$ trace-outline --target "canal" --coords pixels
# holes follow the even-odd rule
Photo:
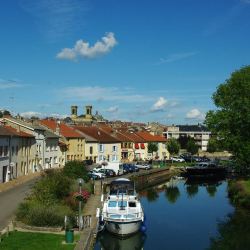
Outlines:
[[[241,250],[250,249],[250,215],[249,211],[237,209],[232,206],[227,196],[227,180],[189,180],[171,179],[171,180],[156,186],[140,191],[140,197],[146,216],[147,231],[145,234],[139,233],[128,238],[122,240],[105,231],[99,234],[94,250],[104,249],[105,250],[119,250],[150,249],[154,250],[163,249],[180,250],[178,249],[193,250],[212,249]]]

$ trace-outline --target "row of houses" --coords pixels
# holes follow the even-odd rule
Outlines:
[[[18,177],[24,175],[45,169],[63,167],[66,162],[76,160],[80,161],[87,160],[93,160],[93,162],[98,163],[105,161],[116,162],[124,161],[142,160],[155,158],[160,159],[169,159],[169,154],[166,147],[166,138],[158,135],[152,135],[146,131],[135,132],[124,129],[115,129],[107,125],[77,126],[69,125],[53,119],[39,120],[28,122],[8,116],[0,119],[0,183],[5,182]],[[158,151],[153,153],[148,153],[148,147],[149,143],[156,143],[158,146]]]

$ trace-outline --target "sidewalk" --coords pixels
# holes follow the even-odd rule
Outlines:
[[[99,181],[95,182],[95,194],[90,197],[86,204],[84,208],[83,215],[91,215],[92,221],[91,219],[91,224],[90,228],[87,228],[80,232],[80,239],[75,248],[75,250],[86,250],[90,249],[94,235],[96,234],[96,230],[98,221],[99,218],[96,218],[96,210],[98,207],[101,208],[101,183],[102,182]]]
[[[29,181],[30,180],[31,180],[40,176],[42,172],[34,172],[36,173],[32,173],[24,176],[21,176],[16,179],[14,179],[8,182],[2,183],[0,183],[0,193],[8,190],[17,186],[25,183]]]

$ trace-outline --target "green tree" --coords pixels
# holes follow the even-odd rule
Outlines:
[[[215,152],[219,150],[218,140],[215,138],[211,137],[208,142],[207,149],[207,151],[211,153]]]
[[[194,155],[198,153],[199,146],[198,148],[198,146],[195,142],[193,138],[189,138],[188,142],[187,143],[187,152],[188,152],[192,155]]]
[[[64,175],[68,176],[68,177],[76,179],[78,178],[82,178],[85,180],[83,181],[88,181],[87,171],[85,166],[84,166],[82,162],[78,161],[70,161],[66,163],[63,170]]]
[[[171,156],[175,154],[178,154],[180,149],[180,145],[176,139],[174,138],[172,138],[168,140],[167,145],[167,149]]]
[[[151,153],[159,151],[158,150],[158,144],[156,143],[149,142],[148,147],[148,152]]]
[[[213,95],[212,98],[218,110],[210,111],[206,114],[205,123],[212,132],[216,134],[227,150],[231,151],[234,155],[237,163],[243,169],[249,168],[250,164],[250,124],[250,100],[249,96],[250,90],[250,65],[232,73],[230,78],[223,83],[219,85],[216,91]]]
[[[158,144],[157,143],[149,142],[148,145],[148,152],[151,153],[159,151],[158,150]]]

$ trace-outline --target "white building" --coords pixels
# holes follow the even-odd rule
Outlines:
[[[199,150],[203,151],[207,151],[207,148],[208,142],[211,136],[211,132],[204,126],[200,124],[196,125],[183,125],[171,126],[166,129],[168,130],[163,132],[164,136],[168,139],[173,138],[178,139],[190,137],[194,139],[196,143],[199,147]]]

